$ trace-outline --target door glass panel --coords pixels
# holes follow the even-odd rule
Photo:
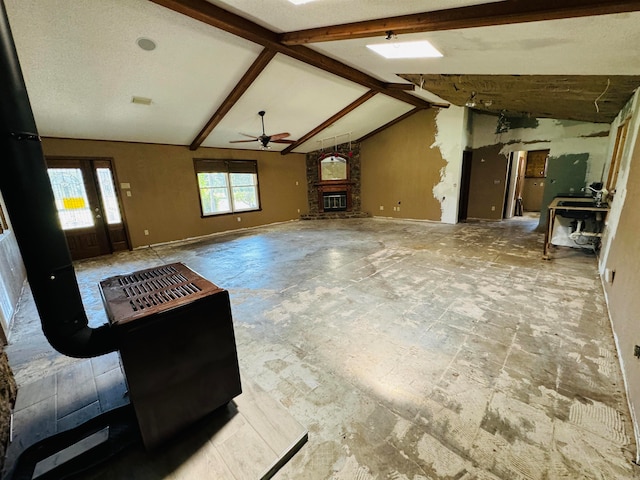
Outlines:
[[[89,207],[89,203],[83,179],[82,172],[79,168],[49,168],[48,172],[61,225],[64,230],[90,227],[94,226],[94,219],[91,211]]]
[[[117,224],[121,223],[121,216],[118,201],[116,194],[112,175],[109,168],[96,168],[96,170],[100,192],[105,211],[106,220],[108,224]]]

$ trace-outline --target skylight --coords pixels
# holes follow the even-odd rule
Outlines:
[[[397,42],[367,45],[368,48],[388,59],[409,58],[434,58],[444,56],[429,42],[425,40],[424,41],[402,42]]]

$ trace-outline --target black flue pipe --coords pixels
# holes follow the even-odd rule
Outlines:
[[[0,1],[0,187],[23,260],[44,333],[51,345],[62,354],[73,357],[88,358],[104,354],[117,349],[114,335],[107,323],[95,329],[88,326],[88,320],[82,301],[74,269],[64,233],[59,222],[54,198],[48,175],[40,138],[38,134],[10,27],[4,0]]]

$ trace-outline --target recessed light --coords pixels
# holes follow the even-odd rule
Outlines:
[[[142,49],[146,51],[151,51],[155,49],[156,47],[156,43],[152,40],[148,38],[142,37],[141,37],[136,40],[137,45]]]
[[[400,42],[396,42],[368,45],[366,47],[383,56],[388,59],[407,58],[435,58],[443,56],[431,43],[425,40],[426,41]]]

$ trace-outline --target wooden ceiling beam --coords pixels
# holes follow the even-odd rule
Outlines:
[[[282,156],[289,153],[298,146],[302,144],[349,113],[367,101],[379,92],[371,90],[366,93],[318,126],[281,151]]]
[[[205,0],[150,0],[152,2],[227,32],[263,46],[272,48],[276,50],[279,44],[278,34],[249,20],[214,5]]]
[[[502,1],[393,17],[381,19],[308,29],[280,34],[280,42],[286,45],[296,45],[349,39],[379,37],[382,41],[391,31],[394,35],[460,29],[531,22],[640,11],[640,3],[636,0],[505,0]]]
[[[388,83],[385,85],[387,89],[393,90],[414,91],[416,86],[412,83]]]
[[[330,73],[380,93],[421,108],[428,108],[432,105],[427,101],[401,90],[386,87],[388,84],[334,59],[301,45],[288,46],[280,43],[278,34],[238,15],[234,14],[212,4],[205,0],[149,0],[154,3],[250,41]]]
[[[236,85],[217,110],[194,139],[190,146],[190,150],[196,150],[204,141],[211,132],[231,109],[260,74],[277,53],[273,49],[265,48]]]
[[[387,87],[388,84],[322,54],[303,46],[282,46],[287,50],[281,52],[287,55],[298,60],[348,80],[366,87],[377,92],[421,108],[430,108],[432,105],[428,102],[405,91]]]
[[[356,143],[359,143],[370,138],[384,130],[400,122],[413,115],[423,109],[415,108],[411,110],[376,129],[363,136],[356,140]]]

